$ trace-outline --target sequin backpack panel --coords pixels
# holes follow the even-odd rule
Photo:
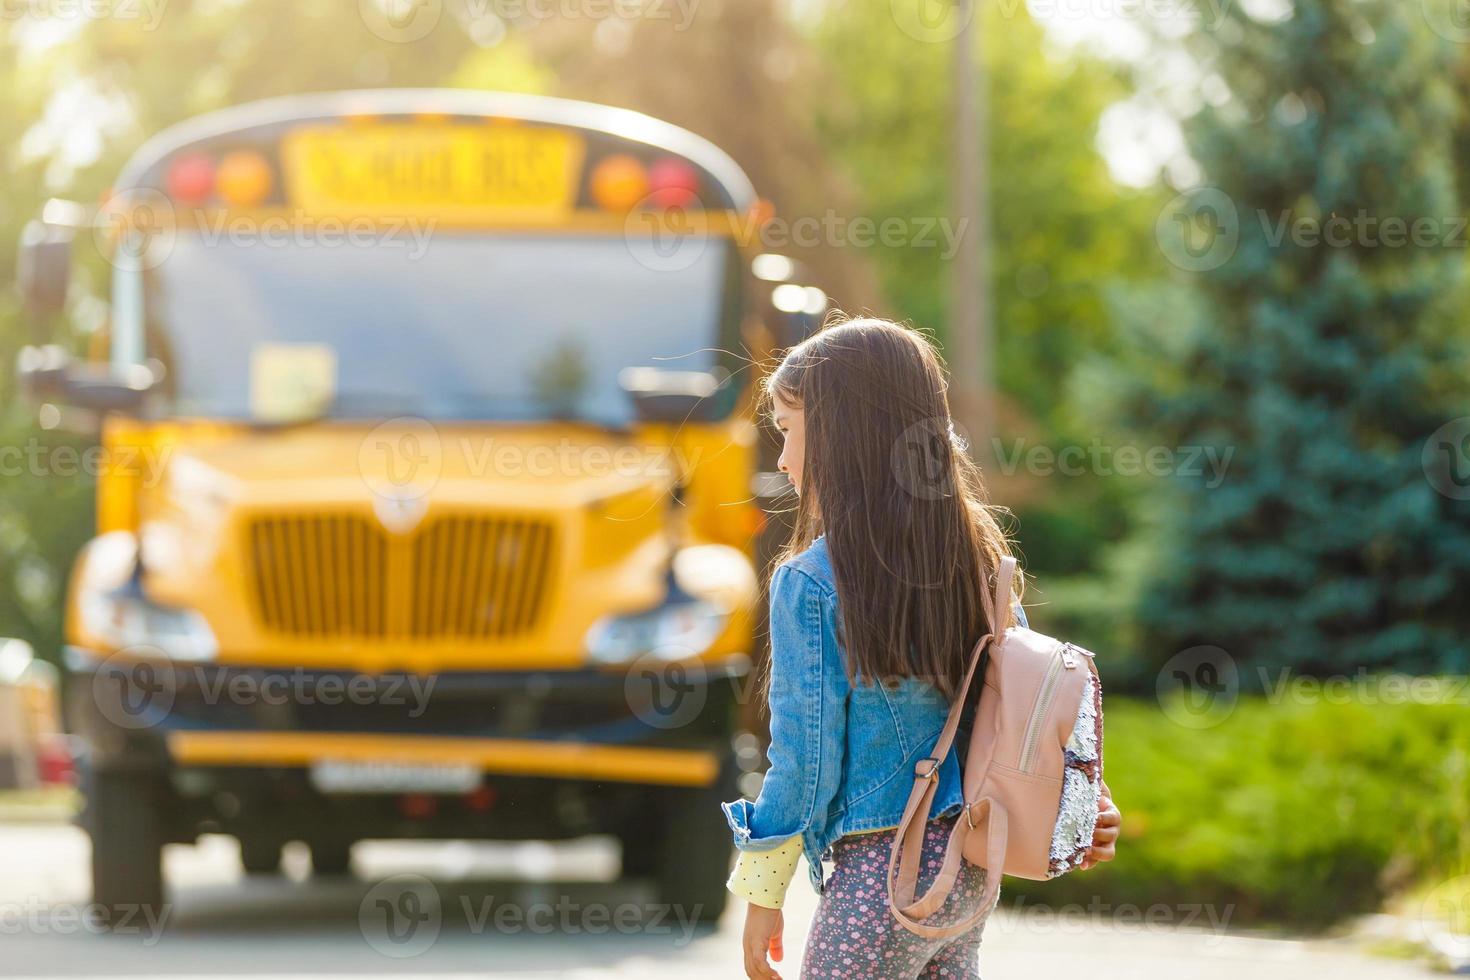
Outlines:
[[[980,639],[972,653],[963,686],[930,757],[917,763],[913,788],[893,844],[888,877],[890,912],[910,931],[935,939],[955,935],[984,920],[997,900],[1001,873],[1043,881],[1079,867],[1091,844],[1103,789],[1103,720],[1100,681],[1091,651],[1023,627],[1011,626],[997,639],[992,633]],[[942,869],[925,895],[915,897],[917,871],[926,823],[937,786],[937,771],[955,737],[969,686],[978,667],[984,680],[971,737],[963,757],[965,810],[953,829]],[[966,920],[942,926],[922,922],[941,908],[957,877],[961,860],[988,869],[979,908]],[[1007,622],[1015,560],[1007,556],[998,567],[990,619],[993,624]]]

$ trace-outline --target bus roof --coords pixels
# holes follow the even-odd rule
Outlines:
[[[555,97],[459,89],[408,89],[404,88],[311,93],[261,100],[207,113],[173,125],[145,142],[125,164],[114,189],[127,190],[142,185],[147,174],[171,155],[196,143],[246,130],[288,123],[316,121],[363,115],[453,115],[517,119],[580,128],[647,145],[686,157],[718,180],[738,210],[748,210],[757,200],[749,178],[729,155],[709,141],[689,131],[635,111]]]

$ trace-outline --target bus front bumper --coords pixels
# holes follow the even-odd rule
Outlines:
[[[308,770],[320,764],[473,767],[488,775],[692,787],[713,785],[730,755],[735,709],[749,661],[741,656],[679,672],[675,701],[641,702],[627,673],[603,669],[444,673],[425,677],[201,664],[120,661],[73,647],[66,652],[72,672],[71,723],[87,742],[91,765],[102,768]]]

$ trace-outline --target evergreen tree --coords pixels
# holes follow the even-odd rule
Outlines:
[[[1219,29],[1190,39],[1203,75],[1216,75],[1215,96],[1186,123],[1186,138],[1204,179],[1158,222],[1160,246],[1191,283],[1204,315],[1157,325],[1176,332],[1166,354],[1173,366],[1135,406],[1164,444],[1232,454],[1223,474],[1181,472],[1161,563],[1142,613],[1160,658],[1202,643],[1222,647],[1243,665],[1242,682],[1259,682],[1256,666],[1288,665],[1314,673],[1351,673],[1359,667],[1429,672],[1470,670],[1470,491],[1456,482],[1470,466],[1470,409],[1455,327],[1448,316],[1466,257],[1450,145],[1458,108],[1449,87],[1452,47],[1415,5],[1388,0],[1295,0],[1288,17],[1266,23],[1231,4]]]

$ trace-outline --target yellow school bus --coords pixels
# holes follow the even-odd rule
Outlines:
[[[54,201],[23,236],[19,280],[27,306],[43,327],[66,307],[71,252],[91,239],[110,262],[109,319],[82,359],[55,345],[24,350],[19,377],[52,418],[95,423],[100,437],[96,535],[78,556],[66,603],[70,718],[88,746],[82,768],[96,901],[111,908],[164,902],[161,848],[212,832],[237,836],[247,872],[276,873],[284,843],[305,842],[317,874],[345,873],[353,844],[369,838],[552,839],[606,833],[622,840],[624,873],[655,879],[664,898],[700,920],[719,916],[730,850],[717,801],[734,797],[741,766],[732,736],[759,640],[759,446],[750,410],[750,360],[793,338],[773,336],[771,259],[754,246],[762,206],[738,165],[704,138],[634,112],[557,99],[454,90],[390,90],[295,96],[226,109],[168,129],[138,150],[95,217]]]

